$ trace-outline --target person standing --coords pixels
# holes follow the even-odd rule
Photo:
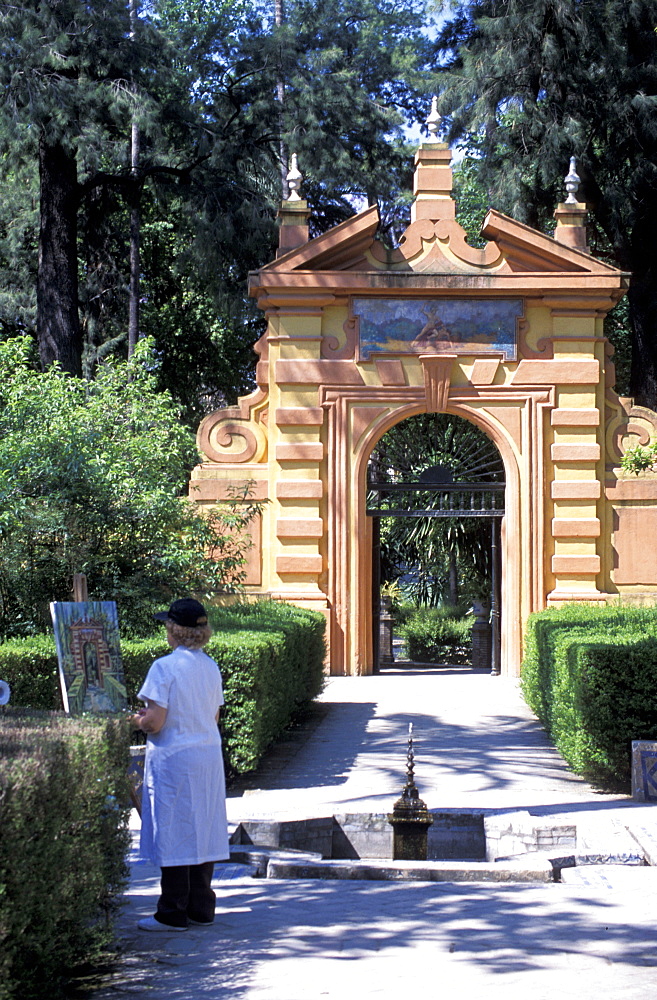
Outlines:
[[[211,887],[214,863],[229,857],[222,746],[218,725],[220,707],[224,702],[222,680],[218,665],[203,650],[212,633],[203,604],[189,597],[173,602],[168,610],[154,615],[155,620],[165,622],[171,653],[153,662],[137,697],[147,706],[128,720],[148,735],[142,799],[141,855],[161,867],[161,893],[155,914],[138,921],[140,931],[183,932],[191,925],[210,925],[214,919],[216,897]]]

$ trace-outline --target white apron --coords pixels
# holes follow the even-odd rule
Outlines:
[[[143,792],[140,855],[161,867],[198,864],[227,858],[229,854],[225,796],[225,784],[220,735],[216,723],[216,713],[224,701],[221,676],[217,664],[202,651],[179,646],[169,654],[153,662],[138,696],[142,700],[148,699],[167,709],[166,721],[159,733],[148,735]]]

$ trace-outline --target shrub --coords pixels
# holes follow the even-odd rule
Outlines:
[[[29,1000],[33,997],[64,997],[66,982],[78,966],[96,960],[113,940],[112,918],[127,877],[125,856],[129,840],[127,825],[127,791],[128,729],[115,719],[72,718],[52,713],[29,715],[13,709],[0,716],[0,1000]]]
[[[39,635],[28,638],[8,640],[0,644],[0,678],[8,682],[11,688],[11,704],[25,708],[50,710],[63,708],[58,677],[58,663],[54,639],[52,635]]]
[[[532,615],[528,621],[521,684],[525,699],[541,721],[568,763],[577,772],[608,786],[627,788],[631,769],[631,740],[657,738],[657,609],[617,606],[601,609],[577,604]]]
[[[250,545],[242,530],[260,509],[248,501],[248,483],[244,484],[244,496],[204,511],[186,496],[190,467],[198,458],[191,433],[181,422],[180,407],[157,386],[157,362],[151,342],[141,340],[129,362],[107,358],[99,365],[94,381],[72,377],[55,365],[42,373],[31,364],[30,339],[18,337],[0,343],[0,635],[8,637],[39,633],[50,627],[49,602],[69,600],[72,573],[85,572],[92,599],[117,601],[124,630],[129,625],[136,634],[148,634],[150,620],[141,613],[152,601],[164,601],[191,591],[211,593],[236,589],[243,576],[244,553]]]
[[[448,613],[453,609],[439,608],[420,608],[400,625],[400,630],[405,642],[407,654],[410,659],[420,662],[451,664],[461,664],[469,662],[471,655],[471,640],[472,620],[453,617]]]

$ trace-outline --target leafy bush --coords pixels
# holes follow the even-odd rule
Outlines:
[[[127,801],[128,729],[117,720],[70,717],[46,713],[32,715],[8,709],[0,718],[0,1000],[65,997],[65,983],[76,968],[98,958],[112,941],[112,917],[127,878],[125,857],[129,839],[127,827]]]
[[[460,664],[469,662],[471,655],[471,641],[472,623],[470,619],[453,617],[453,609],[445,607],[419,609],[399,625],[409,659],[421,662],[448,664]]]
[[[279,602],[238,603],[226,608],[211,608],[208,613],[215,632],[206,650],[219,664],[224,682],[226,707],[222,715],[222,730],[228,771],[241,772],[254,768],[265,750],[293,717],[321,691],[323,684],[325,618],[321,614]],[[47,635],[13,640],[0,644],[0,678],[7,680],[12,689],[11,705],[50,710],[61,705],[54,640]],[[133,704],[152,661],[170,652],[163,628],[158,634],[144,639],[122,639],[121,649],[128,698]]]
[[[141,634],[151,626],[142,609],[191,591],[207,594],[239,585],[246,542],[240,531],[259,509],[247,500],[205,512],[185,497],[190,467],[198,458],[191,433],[182,425],[179,408],[168,394],[157,389],[155,356],[148,341],[141,341],[131,361],[104,360],[93,382],[67,375],[54,365],[42,374],[32,366],[28,337],[0,342],[0,636],[35,634],[50,628],[49,601],[71,599],[72,574],[86,572],[91,599],[117,601],[123,626]]]
[[[631,740],[657,738],[657,609],[618,606],[600,609],[588,606],[571,605],[533,615],[528,619],[521,683],[525,699],[541,721],[568,763],[575,771],[606,785],[627,787],[631,771]]]
[[[58,675],[58,663],[54,639],[52,635],[39,635],[21,639],[13,639],[0,643],[0,678],[8,682],[11,688],[11,704],[22,708],[50,710],[63,708]]]

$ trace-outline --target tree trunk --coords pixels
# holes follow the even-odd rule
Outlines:
[[[454,552],[450,552],[449,559],[449,582],[450,604],[455,607],[458,605],[459,599],[458,576],[458,566],[457,557]]]
[[[37,337],[40,360],[43,369],[54,361],[59,361],[63,369],[75,375],[81,375],[82,340],[78,307],[77,232],[78,190],[76,158],[57,143],[50,144],[42,136],[39,147],[40,195],[40,223],[37,289]]]
[[[655,311],[655,289],[657,285],[657,275],[651,278],[650,274],[633,274],[628,294],[633,335],[632,340],[631,393],[637,404],[657,411],[657,315]]]
[[[135,185],[131,198],[130,221],[129,225],[130,243],[129,317],[128,332],[128,357],[132,357],[139,337],[140,303],[140,276],[141,268],[140,245],[141,216],[140,209],[140,191],[137,179],[139,165],[140,143],[140,133],[138,124],[133,121],[131,139],[131,160],[132,174],[135,179]]]
[[[279,76],[276,88],[276,98],[280,105],[279,118],[279,157],[281,176],[282,199],[285,200],[288,196],[288,186],[287,182],[288,164],[287,152],[283,138],[284,128],[284,116],[283,112],[285,100],[285,87],[282,67],[279,66]],[[284,24],[285,14],[283,0],[274,0],[275,24],[278,28]]]
[[[140,131],[137,120],[133,118],[131,130],[131,173],[135,183],[131,199],[129,228],[130,246],[129,314],[128,331],[128,357],[132,358],[139,336],[140,306],[140,274],[141,268],[140,245],[141,222],[140,203],[140,193],[138,183],[140,152]],[[134,41],[138,9],[138,0],[130,0],[129,10],[131,31],[130,36]]]
[[[630,381],[631,393],[637,404],[657,411],[657,312],[655,308],[655,290],[657,286],[657,253],[654,248],[654,228],[657,223],[657,212],[644,212],[634,225],[632,235],[632,258],[629,262],[632,273],[628,295],[630,319],[632,328],[632,359]]]

